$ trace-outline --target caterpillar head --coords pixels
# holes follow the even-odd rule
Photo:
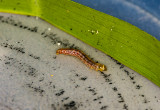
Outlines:
[[[98,67],[97,70],[98,72],[98,70],[102,72],[102,71],[106,71],[107,69],[105,65],[97,63]]]

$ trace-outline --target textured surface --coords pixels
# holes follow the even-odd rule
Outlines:
[[[0,10],[3,12],[7,12],[21,14],[27,14],[37,16],[52,24],[57,27],[79,39],[84,42],[94,47],[111,56],[123,64],[136,71],[147,78],[153,82],[160,87],[160,41],[159,41],[150,35],[132,25],[128,24],[128,23],[118,19],[111,16],[97,11],[85,6],[81,5],[70,0],[28,0],[27,3],[22,0],[11,2],[11,0],[4,0],[6,1],[0,0]]]
[[[15,15],[1,14],[0,25],[0,95],[0,110],[60,110],[60,108],[63,110],[69,109],[70,110],[118,110],[160,110],[160,88],[155,85],[145,78],[107,55],[85,44],[73,37],[52,26],[36,17],[27,17]],[[62,55],[56,55],[56,50],[63,47],[69,47],[78,48],[82,50],[94,60],[104,64],[108,67],[108,71],[103,73],[92,70],[87,67],[80,61],[74,57]]]

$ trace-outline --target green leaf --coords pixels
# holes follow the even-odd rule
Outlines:
[[[0,0],[0,12],[5,12],[19,14],[37,16],[43,19],[57,27],[79,39],[88,44],[100,50],[109,55],[123,64],[127,66],[136,71],[142,75],[147,78],[160,87],[160,42],[156,39],[150,35],[134,26],[126,22],[111,16],[95,10],[85,6],[81,5],[70,0],[16,0]]]

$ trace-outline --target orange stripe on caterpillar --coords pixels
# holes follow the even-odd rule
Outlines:
[[[106,66],[102,64],[96,63],[90,59],[87,55],[82,52],[82,51],[74,49],[70,49],[66,48],[67,49],[61,48],[63,49],[58,49],[56,52],[57,56],[59,54],[69,55],[74,56],[78,58],[85,64],[92,69],[96,70],[96,71],[100,70],[98,71],[103,71],[107,70]]]

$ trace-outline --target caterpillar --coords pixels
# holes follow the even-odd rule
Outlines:
[[[98,63],[96,63],[90,59],[87,55],[82,52],[82,51],[75,49],[61,48],[62,49],[58,49],[56,52],[57,55],[60,54],[68,55],[77,57],[78,58],[86,65],[90,68],[93,69],[97,71],[102,71],[100,72],[105,71],[107,70],[107,69],[105,65]]]

